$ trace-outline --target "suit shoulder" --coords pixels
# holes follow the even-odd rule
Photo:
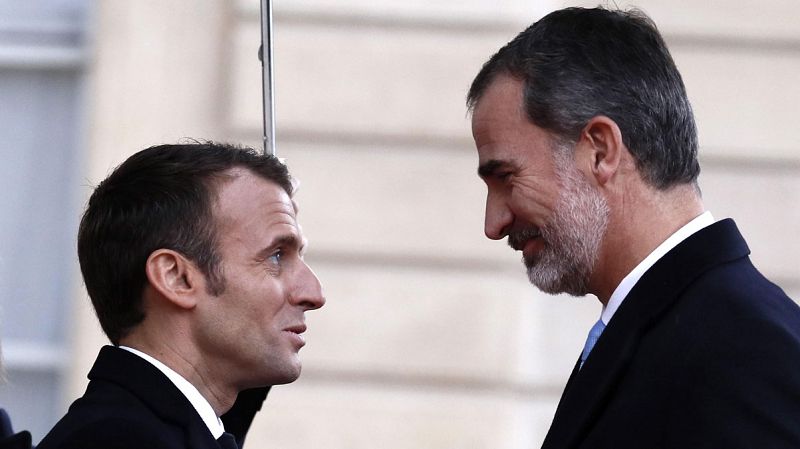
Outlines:
[[[763,276],[746,258],[719,266],[702,274],[681,293],[676,304],[661,317],[643,341],[641,356],[648,364],[647,375],[664,381],[670,393],[668,400],[672,405],[670,419],[674,428],[673,437],[684,443],[674,447],[800,447],[800,428],[796,424],[796,417],[800,415],[800,378],[796,374],[796,368],[800,363],[800,307],[777,286]]]
[[[41,449],[77,449],[81,448],[132,449],[139,449],[144,447],[156,449],[174,449],[183,447],[183,438],[180,431],[156,420],[127,415],[109,416],[66,428],[56,428],[44,438],[37,447]]]
[[[786,295],[784,291],[765,277],[746,258],[717,267],[705,273],[692,282],[681,295],[677,309],[679,313],[703,315],[708,322],[728,323],[740,327],[778,326],[792,332],[795,338],[800,338],[800,306]]]
[[[162,420],[151,410],[134,396],[116,386],[92,383],[86,394],[71,405],[68,412],[45,437],[38,447],[44,449],[99,448],[116,448],[121,449],[146,447],[157,449],[179,448],[183,446],[184,437],[182,428]],[[103,390],[101,395],[97,390]]]

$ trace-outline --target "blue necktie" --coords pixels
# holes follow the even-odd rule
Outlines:
[[[591,351],[605,328],[605,324],[599,319],[590,330],[581,356],[580,367],[581,368],[587,359]]]

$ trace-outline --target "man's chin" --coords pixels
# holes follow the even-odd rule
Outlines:
[[[294,370],[284,373],[281,384],[291,383],[297,380],[300,376],[302,369],[301,365],[299,363]]]
[[[555,294],[562,293],[557,289],[558,280],[554,278],[555,274],[541,267],[538,260],[531,260],[534,258],[523,258],[523,261],[526,267],[528,278],[530,283],[543,292],[550,294]]]
[[[530,283],[543,292],[551,295],[566,294],[573,296],[580,297],[588,294],[587,287],[584,282],[580,282],[576,276],[571,276],[564,273],[551,267],[542,267],[541,265],[527,266],[527,272]]]
[[[537,256],[527,256],[523,254],[522,257],[522,261],[526,268],[530,276],[531,270],[534,270],[539,263],[541,258]]]
[[[260,379],[261,383],[265,385],[279,385],[291,383],[298,379],[302,370],[302,366],[299,360],[295,360],[291,363],[284,364],[278,371],[274,369]]]

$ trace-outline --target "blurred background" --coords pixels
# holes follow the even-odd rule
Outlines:
[[[471,79],[492,53],[533,21],[552,10],[571,5],[595,6],[596,2],[495,0],[274,0],[274,32],[278,151],[301,182],[300,219],[311,242],[307,259],[324,283],[328,304],[310,315],[303,376],[297,383],[274,388],[247,441],[250,448],[531,448],[540,446],[567,377],[601,308],[598,300],[546,296],[528,285],[520,259],[504,244],[483,237],[484,184],[476,177],[476,159],[463,100]],[[261,129],[259,0],[1,0],[0,9],[0,321],[6,380],[0,388],[0,404],[9,411],[17,428],[31,429],[36,443],[86,388],[86,373],[105,342],[81,283],[74,250],[77,221],[91,189],[129,155],[147,146],[191,137],[240,142],[260,148]],[[633,3],[651,15],[662,30],[686,83],[699,125],[703,171],[700,180],[707,206],[717,219],[733,216],[749,241],[756,265],[795,299],[800,298],[800,136],[796,122],[800,100],[800,13],[795,0],[643,0]]]

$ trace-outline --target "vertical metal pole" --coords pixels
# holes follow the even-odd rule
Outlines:
[[[263,146],[265,154],[276,155],[275,138],[275,119],[274,96],[273,68],[272,25],[272,9],[271,0],[261,0],[261,52],[260,52],[262,67],[262,94],[263,116]]]

